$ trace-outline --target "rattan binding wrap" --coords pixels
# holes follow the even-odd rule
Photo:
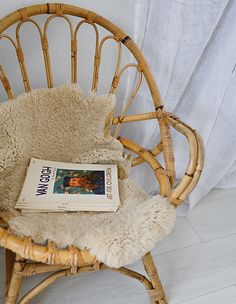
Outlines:
[[[20,31],[22,25],[26,22],[30,22],[38,31],[40,36],[48,88],[53,87],[53,76],[51,64],[50,45],[47,35],[47,31],[51,21],[55,18],[64,18],[69,26],[71,41],[71,82],[77,82],[77,60],[78,56],[77,35],[82,24],[86,24],[94,29],[95,35],[94,65],[91,89],[96,90],[98,86],[101,60],[103,47],[107,40],[111,39],[117,42],[118,52],[117,63],[111,84],[110,93],[115,93],[125,70],[136,67],[138,75],[138,81],[127,103],[119,117],[114,117],[112,123],[116,125],[115,136],[119,138],[124,147],[137,154],[132,165],[137,166],[146,161],[152,169],[155,177],[160,185],[160,193],[169,197],[170,201],[176,206],[182,203],[196,185],[201,174],[204,159],[203,144],[198,133],[179,119],[171,114],[165,112],[157,86],[149,67],[142,53],[132,39],[116,25],[103,17],[91,11],[66,4],[49,4],[35,5],[20,9],[8,15],[0,21],[0,39],[7,39],[15,50],[16,57],[18,61],[24,86],[26,92],[30,91],[31,87],[24,56],[24,51],[21,44]],[[109,268],[102,264],[88,251],[72,247],[65,249],[57,249],[54,243],[49,241],[47,246],[36,245],[29,237],[21,238],[14,236],[8,231],[5,222],[0,223],[0,245],[6,248],[6,284],[7,298],[6,303],[10,304],[17,303],[20,287],[23,277],[51,271],[55,272],[25,295],[18,303],[26,303],[53,282],[61,277],[80,273],[86,271],[95,271]],[[119,137],[120,124],[153,119],[159,123],[161,139],[159,143],[153,143],[153,149],[147,150],[128,139]],[[150,253],[146,253],[142,260],[149,278],[126,268],[110,269],[139,280],[148,291],[152,303],[167,303],[156,268]],[[175,129],[186,137],[189,144],[189,158],[185,174],[177,185],[173,188],[175,177],[174,156],[170,128]],[[135,97],[144,78],[147,83],[153,100],[154,108],[153,112],[133,115],[126,114]],[[9,99],[14,98],[14,93],[3,65],[0,65],[0,79]],[[126,46],[136,59],[136,63],[129,63],[121,68],[122,47]],[[50,14],[43,28],[33,19],[33,15]],[[16,40],[3,32],[14,24],[17,24],[16,31]],[[98,26],[102,26],[111,33],[100,40]],[[74,29],[70,19],[70,15],[82,18]],[[155,157],[163,152],[165,163],[164,168]],[[28,258],[34,262],[25,263]],[[5,214],[1,217],[6,218]]]

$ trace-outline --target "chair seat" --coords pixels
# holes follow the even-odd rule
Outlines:
[[[59,248],[64,248],[71,245],[84,249],[87,249],[102,262],[111,267],[120,267],[133,262],[142,257],[143,255],[152,250],[158,239],[159,240],[170,232],[175,222],[175,207],[166,199],[159,195],[148,197],[129,177],[119,181],[121,206],[117,212],[91,212],[57,213],[25,214],[16,216],[9,221],[10,228],[14,234],[22,236],[31,236],[35,243],[45,244],[46,240],[53,240]]]

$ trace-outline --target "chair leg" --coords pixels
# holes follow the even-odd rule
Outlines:
[[[156,267],[150,252],[149,251],[142,259],[142,261],[145,269],[148,275],[153,286],[153,290],[148,290],[148,292],[153,304],[168,304],[165,295]]]
[[[18,299],[19,293],[23,278],[22,272],[24,268],[25,264],[25,260],[21,259],[18,255],[16,255],[13,268],[11,277],[6,297],[6,304],[16,304]]]
[[[6,295],[8,290],[11,278],[16,254],[11,251],[7,249],[5,251],[5,269],[6,275],[5,279]]]

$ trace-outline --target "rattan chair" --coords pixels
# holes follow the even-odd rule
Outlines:
[[[183,202],[196,185],[201,174],[204,156],[202,141],[198,133],[173,115],[165,112],[158,89],[149,67],[142,53],[132,39],[116,25],[96,13],[82,8],[64,4],[39,4],[20,9],[0,20],[0,38],[9,40],[16,52],[23,80],[25,91],[29,92],[31,87],[24,58],[23,49],[21,45],[20,28],[26,22],[32,23],[39,31],[44,59],[47,82],[49,88],[53,87],[53,74],[51,69],[50,56],[48,44],[47,29],[51,20],[57,17],[66,19],[70,28],[71,38],[71,83],[77,82],[77,34],[80,27],[84,23],[91,27],[95,30],[96,40],[92,87],[93,91],[97,89],[102,50],[105,41],[111,39],[117,42],[119,54],[110,92],[115,93],[124,71],[130,67],[136,68],[139,76],[138,84],[121,115],[113,118],[113,123],[116,127],[115,135],[127,150],[134,152],[137,156],[133,161],[132,166],[137,166],[145,162],[151,167],[160,187],[160,193],[168,198],[176,207]],[[140,274],[124,267],[117,269],[112,269],[101,263],[88,251],[77,248],[63,249],[58,249],[50,242],[44,246],[36,244],[29,237],[20,238],[10,233],[4,220],[7,214],[1,214],[2,220],[0,227],[0,245],[6,249],[6,304],[27,303],[49,285],[61,277],[78,274],[82,272],[89,272],[109,269],[140,281],[146,289],[150,297],[152,303],[163,304],[167,302],[151,253],[147,253],[142,259],[148,278]],[[160,143],[153,143],[153,150],[146,150],[138,144],[128,139],[118,136],[118,131],[121,124],[155,119],[160,126]],[[170,128],[174,128],[186,138],[189,144],[189,158],[187,167],[184,175],[176,185],[175,180],[175,167]],[[146,81],[153,100],[153,112],[128,115],[126,113],[140,86],[142,80]],[[24,277],[53,271],[54,273],[30,291],[18,302],[19,290]],[[10,100],[15,97],[3,64],[0,67],[0,79]],[[132,54],[136,61],[121,67],[121,50],[125,46]],[[43,29],[32,17],[41,14],[50,14]],[[16,23],[16,39],[5,34],[4,31]],[[109,31],[110,35],[99,40],[99,26]],[[79,17],[77,25],[74,29],[69,16]],[[162,153],[165,165],[163,166],[155,157]]]

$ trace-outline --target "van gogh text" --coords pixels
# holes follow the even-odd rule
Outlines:
[[[50,178],[52,171],[52,167],[43,166],[41,172],[40,178],[40,182],[37,187],[36,196],[40,195],[44,195],[47,194]]]

